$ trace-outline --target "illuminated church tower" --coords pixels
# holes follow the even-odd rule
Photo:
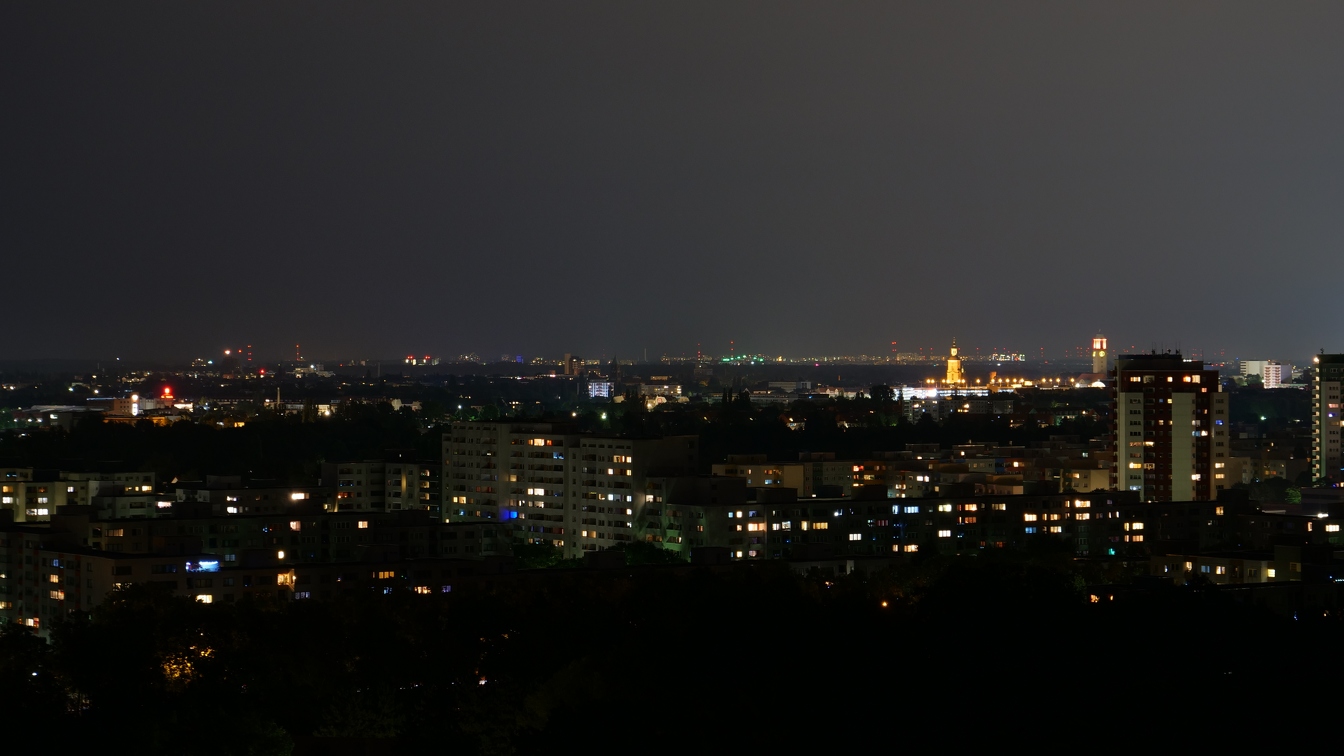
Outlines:
[[[958,349],[954,338],[947,362],[946,379],[946,383],[954,385],[964,383],[964,378]]]
[[[1092,374],[1105,374],[1107,370],[1107,339],[1101,334],[1097,334],[1092,341]]]

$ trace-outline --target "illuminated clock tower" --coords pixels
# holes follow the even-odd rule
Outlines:
[[[1107,348],[1107,339],[1101,334],[1097,334],[1092,340],[1092,373],[1097,374],[1105,374],[1107,369],[1107,361],[1108,357]]]

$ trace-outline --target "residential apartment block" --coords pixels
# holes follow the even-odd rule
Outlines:
[[[1112,485],[1121,490],[1136,491],[1144,501],[1214,500],[1218,491],[1228,487],[1226,469],[1229,447],[1227,394],[1221,392],[1218,370],[1205,369],[1200,361],[1185,360],[1178,354],[1126,355],[1117,359],[1114,373],[1112,435],[1116,457],[1112,477]]]
[[[1340,474],[1344,468],[1344,445],[1341,441],[1341,431],[1344,427],[1344,411],[1341,407],[1344,384],[1344,354],[1322,354],[1314,358],[1316,372],[1312,387],[1312,478],[1340,482],[1344,477]]]
[[[366,460],[353,462],[327,463],[323,465],[321,481],[330,487],[330,497],[333,510],[364,512],[409,510],[423,510],[438,518],[441,512],[440,478],[443,466],[435,462],[416,462],[401,460]]]
[[[445,518],[449,521],[508,521],[522,542],[551,544],[572,556],[635,540],[640,534],[635,523],[646,522],[642,511],[671,488],[668,479],[695,475],[698,462],[698,437],[692,436],[640,439],[581,434],[552,423],[479,422],[454,424],[443,438]]]
[[[1,468],[0,473],[0,511],[10,511],[14,522],[47,522],[59,507],[91,504],[97,497],[124,496],[139,496],[147,499],[152,498],[156,487],[154,474],[150,472],[86,473],[59,471],[42,471],[31,468]]]

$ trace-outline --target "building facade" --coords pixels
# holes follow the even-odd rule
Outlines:
[[[521,542],[549,544],[563,550],[567,557],[635,541],[643,507],[653,503],[661,479],[696,475],[698,463],[698,437],[691,436],[639,439],[576,433],[551,423],[471,422],[454,424],[444,436],[442,484],[447,521],[495,520],[508,522]]]
[[[1218,370],[1205,369],[1202,362],[1185,360],[1178,353],[1122,356],[1117,359],[1114,375],[1112,433],[1115,455],[1112,477],[1114,488],[1137,492],[1143,501],[1207,501],[1216,498],[1217,491],[1230,486],[1226,474],[1229,448],[1227,394],[1221,392]]]
[[[1314,357],[1315,375],[1312,388],[1313,432],[1312,457],[1312,478],[1337,482],[1341,481],[1341,470],[1344,466],[1341,442],[1341,429],[1344,425],[1341,413],[1341,389],[1344,385],[1344,354],[1322,354]]]
[[[439,488],[442,467],[432,462],[366,460],[362,461],[324,464],[322,474],[322,484],[331,486],[330,497],[334,511],[376,511],[425,510],[435,517],[439,515],[441,500]]]

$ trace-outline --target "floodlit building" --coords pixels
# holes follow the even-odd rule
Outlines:
[[[1268,361],[1265,365],[1262,371],[1262,379],[1264,388],[1269,389],[1278,388],[1282,387],[1284,375],[1284,366],[1280,363],[1276,361]]]
[[[945,382],[948,384],[953,385],[965,383],[965,379],[959,355],[959,351],[954,337],[947,362]]]
[[[1092,339],[1092,374],[1106,374],[1108,367],[1108,342],[1106,337],[1099,333]]]
[[[1227,394],[1221,392],[1218,370],[1204,369],[1202,361],[1189,361],[1177,354],[1123,355],[1116,361],[1112,431],[1116,455],[1112,484],[1118,489],[1138,492],[1143,501],[1207,501],[1216,498],[1216,492],[1229,486],[1226,475],[1229,448]]]

